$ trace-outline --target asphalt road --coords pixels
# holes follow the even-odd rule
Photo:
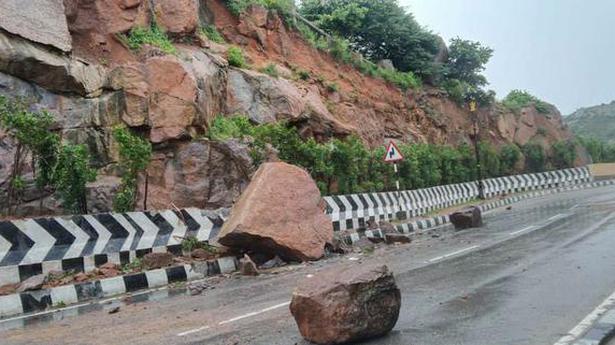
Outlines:
[[[485,228],[456,233],[449,228],[439,229],[437,239],[429,234],[420,235],[411,245],[379,248],[370,256],[352,255],[280,269],[276,272],[252,278],[235,276],[209,280],[216,288],[198,296],[181,295],[156,301],[123,305],[118,313],[108,314],[106,309],[73,316],[70,310],[54,314],[51,321],[26,320],[24,327],[6,329],[9,324],[0,322],[0,344],[66,344],[149,344],[220,344],[307,345],[298,332],[287,306],[292,290],[300,279],[332,265],[361,265],[374,262],[386,263],[393,270],[402,293],[402,311],[396,327],[389,336],[364,342],[370,344],[420,345],[543,344],[552,345],[572,329],[615,290],[615,186],[565,193],[521,202],[510,210],[501,209],[487,215]]]

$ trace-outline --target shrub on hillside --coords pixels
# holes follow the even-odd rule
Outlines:
[[[246,66],[245,57],[244,59],[243,51],[238,47],[233,46],[228,49],[227,54],[227,58],[229,65],[240,68],[242,68]]]
[[[550,112],[552,107],[547,103],[537,98],[526,91],[522,90],[513,90],[506,96],[502,102],[503,105],[512,111],[517,113],[521,111],[521,109],[529,106],[533,106],[539,113],[545,114]]]

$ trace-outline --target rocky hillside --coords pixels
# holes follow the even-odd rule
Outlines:
[[[579,109],[572,114],[564,118],[566,122],[574,133],[580,136],[591,138],[595,138],[610,143],[615,144],[615,100],[609,104],[604,104],[596,106]]]
[[[35,109],[48,109],[56,119],[54,128],[66,140],[87,144],[99,169],[99,179],[88,187],[90,211],[105,211],[111,207],[111,197],[119,182],[116,164],[119,153],[110,133],[115,126],[125,125],[147,136],[154,146],[154,157],[148,169],[148,208],[190,207],[215,208],[231,205],[254,172],[247,148],[233,141],[219,143],[202,139],[209,123],[217,115],[246,114],[256,123],[285,120],[297,127],[301,135],[323,141],[355,134],[373,148],[390,138],[407,142],[425,142],[455,145],[469,141],[472,124],[469,112],[456,104],[441,90],[424,87],[420,90],[404,91],[380,79],[368,77],[312,47],[296,32],[287,28],[279,16],[260,7],[252,7],[239,17],[232,15],[220,0],[39,0],[28,1],[8,0],[0,3],[0,95],[22,97]],[[530,107],[514,112],[496,105],[479,111],[481,138],[499,146],[508,143],[525,144],[534,140],[549,149],[553,142],[572,138],[556,108],[545,115]],[[149,27],[154,19],[173,41],[172,53],[146,44],[139,49],[131,49],[125,35],[134,27]],[[18,215],[61,212],[57,200],[49,192],[35,189],[30,172]],[[0,193],[6,193],[16,143],[0,131]],[[241,47],[246,55],[247,68],[231,67],[227,60],[227,50],[232,45]],[[227,42],[223,44],[208,40],[199,31],[209,25],[215,26]],[[273,64],[279,76],[258,72]],[[145,194],[141,190],[139,206]]]

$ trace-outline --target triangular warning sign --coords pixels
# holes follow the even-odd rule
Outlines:
[[[386,152],[384,159],[385,162],[395,162],[403,160],[404,158],[400,151],[393,141],[391,141],[388,146]]]

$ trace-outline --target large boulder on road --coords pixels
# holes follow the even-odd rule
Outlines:
[[[393,275],[385,265],[365,266],[358,265],[353,267],[343,266],[318,273],[300,283],[293,293],[290,309],[302,336],[309,341],[318,344],[343,344],[384,335],[391,331],[397,322],[401,305],[401,295]]]
[[[461,230],[470,228],[474,228],[483,226],[482,213],[479,207],[471,206],[473,207],[466,208],[460,211],[451,214],[449,218],[451,222],[455,227],[456,230]]]
[[[225,222],[219,236],[219,244],[259,253],[278,255],[286,261],[300,261],[317,260],[325,254],[325,245],[332,242],[333,230],[331,220],[324,214],[324,204],[316,184],[304,169],[281,162],[263,163],[248,186],[232,209],[229,219]]]

